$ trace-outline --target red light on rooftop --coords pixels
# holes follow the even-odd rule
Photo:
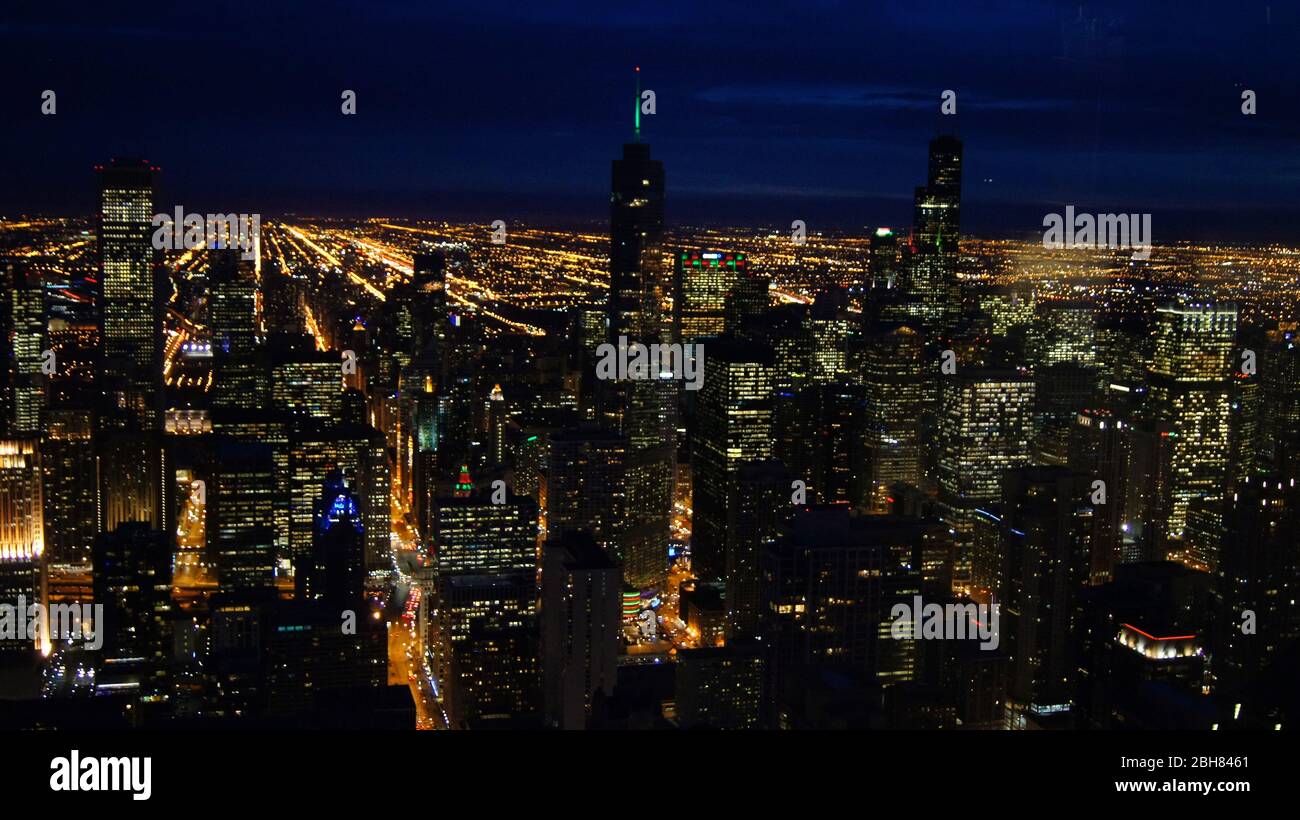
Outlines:
[[[1162,637],[1156,637],[1128,623],[1122,623],[1121,626],[1129,629],[1151,640],[1159,641],[1180,640],[1191,640],[1196,638],[1196,635],[1185,635]]]

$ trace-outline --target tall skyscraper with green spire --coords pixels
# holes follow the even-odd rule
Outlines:
[[[917,298],[922,321],[931,326],[943,327],[954,322],[960,309],[960,294],[956,277],[960,223],[962,144],[956,136],[938,136],[930,142],[927,184],[916,189],[913,234],[909,264],[909,293]]]
[[[634,116],[634,141],[624,145],[622,158],[613,161],[610,221],[610,287],[606,321],[610,344],[655,344],[671,342],[670,290],[671,276],[666,263],[664,244],[664,173],[661,161],[651,159],[650,146],[640,141],[641,119],[640,73],[638,67]],[[665,577],[675,469],[677,396],[681,384],[665,378],[617,381],[603,384],[602,408],[606,424],[626,436],[629,444],[626,493],[627,513],[625,579],[639,588],[654,585]]]

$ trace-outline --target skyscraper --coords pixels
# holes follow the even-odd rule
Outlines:
[[[1294,476],[1294,462],[1287,471],[1249,478],[1226,501],[1223,537],[1218,541],[1215,596],[1218,601],[1213,666],[1224,694],[1232,698],[1251,697],[1251,684],[1300,637],[1300,615],[1295,604],[1300,595],[1300,552],[1297,548],[1297,529],[1300,525],[1300,490]],[[1244,627],[1248,617],[1252,627]]]
[[[22,600],[24,606],[43,603],[41,573],[45,541],[42,496],[42,481],[39,450],[34,440],[15,439],[0,441],[0,602],[16,608]],[[14,651],[24,654],[32,653],[37,646],[20,634],[0,641],[0,650]],[[44,639],[37,635],[38,642]]]
[[[786,519],[793,511],[793,473],[780,461],[757,461],[741,464],[736,479],[735,538],[726,556],[725,597],[727,619],[726,638],[727,642],[752,640],[760,636],[763,613],[763,554],[777,538]]]
[[[272,407],[298,415],[337,422],[341,418],[343,392],[342,356],[338,351],[318,351],[310,336],[299,336],[279,335],[272,339],[270,385]]]
[[[867,336],[862,365],[866,399],[864,434],[868,475],[864,483],[865,504],[872,512],[883,513],[889,511],[889,488],[900,485],[922,486],[922,416],[927,404],[927,375],[925,370],[923,337],[913,328],[906,325],[876,325]]]
[[[316,512],[312,553],[299,562],[295,576],[296,599],[276,607],[272,615],[276,622],[268,637],[268,670],[269,709],[274,712],[293,712],[318,703],[317,699],[333,692],[350,703],[383,687],[387,678],[387,628],[383,620],[373,617],[366,595],[365,538],[361,509],[356,496],[345,484],[341,472],[329,476]]]
[[[1231,444],[1230,380],[1238,317],[1236,304],[1174,303],[1156,308],[1156,347],[1148,375],[1150,394],[1149,420],[1169,425],[1163,436],[1169,439],[1165,457],[1168,481],[1157,502],[1155,521],[1157,550],[1161,548],[1174,560],[1181,560],[1189,503],[1198,497],[1215,496],[1221,498],[1228,473]]]
[[[153,432],[134,432],[127,430],[99,431],[96,436],[97,479],[98,489],[97,506],[100,532],[113,532],[121,523],[132,522],[144,523],[153,529],[169,530],[173,511],[170,506],[171,493],[166,475],[167,453],[161,445],[161,436]],[[104,417],[102,413],[97,417],[102,421]]]
[[[1027,465],[1030,460],[1034,383],[1031,377],[1018,371],[962,369],[956,375],[941,376],[938,439],[938,480],[940,509],[955,538],[957,549],[954,565],[954,587],[964,589],[970,584],[972,514],[982,503],[997,500],[1001,494],[1002,474],[1007,470]]]
[[[226,441],[216,443],[211,480],[208,485],[206,510],[208,518],[206,530],[210,560],[216,565],[221,590],[237,594],[257,593],[274,588],[276,573],[276,536],[277,506],[282,503],[279,495],[273,449],[267,444]]]
[[[168,531],[171,522],[165,454],[159,436],[164,398],[162,383],[162,267],[159,253],[151,245],[155,167],[144,161],[114,159],[108,166],[98,166],[101,198],[99,220],[100,286],[99,303],[99,358],[95,381],[102,402],[97,415],[101,435],[97,436],[100,532],[112,532],[123,522],[141,522],[153,529]]]
[[[45,478],[44,496],[47,542],[50,561],[77,563],[87,560],[98,529],[96,510],[96,465],[93,438],[93,411],[84,407],[54,407],[46,411],[45,433],[41,443],[43,469]]]
[[[607,698],[613,694],[620,650],[622,573],[620,567],[587,533],[570,531],[559,538],[547,540],[543,550],[541,627],[543,687],[547,724],[566,729],[584,728],[597,695]]]
[[[608,308],[608,338],[616,344],[620,335],[642,342],[657,341],[666,327],[661,310],[668,286],[663,254],[664,200],[665,186],[662,162],[651,159],[650,145],[638,141],[623,145],[623,157],[613,162],[610,220],[610,286]]]
[[[409,286],[410,292],[400,291],[399,298],[410,316],[412,353],[424,353],[434,344],[445,339],[448,322],[446,284],[449,273],[460,272],[470,263],[466,252],[451,248],[439,248],[428,252],[415,254],[413,261],[413,276]]]
[[[888,226],[875,230],[870,240],[869,275],[865,290],[891,290],[898,285],[898,245],[897,236]]]
[[[610,285],[607,309],[608,341],[617,346],[625,336],[627,343],[655,344],[671,341],[671,317],[665,308],[671,296],[663,244],[664,178],[662,163],[651,158],[649,145],[640,142],[640,103],[638,91],[636,142],[624,144],[623,158],[613,161],[610,221]],[[666,573],[676,449],[676,410],[680,384],[670,378],[626,379],[602,384],[605,421],[629,439],[627,483],[627,530],[624,560],[626,579],[640,587],[658,583]]]
[[[211,249],[206,252],[209,256],[209,297],[208,312],[213,358],[213,403],[217,406],[240,407],[252,409],[264,407],[267,402],[267,374],[256,356],[260,339],[256,274],[251,261],[241,260],[237,249]]]
[[[922,579],[917,554],[932,528],[920,521],[876,516],[851,516],[847,505],[811,507],[797,511],[789,527],[764,553],[764,643],[769,643],[777,701],[790,696],[799,685],[801,668],[812,667],[857,672],[883,687],[914,680],[917,654],[916,642],[891,636],[892,607],[922,593]]]
[[[739,730],[762,728],[766,716],[763,711],[765,666],[762,654],[756,646],[729,646],[690,649],[679,653],[676,665],[676,707],[678,724],[683,728],[706,728]]]
[[[159,253],[152,247],[154,178],[159,169],[145,161],[114,159],[106,166],[98,166],[101,197],[99,230],[100,260],[100,333],[101,359],[97,379],[102,393],[108,395],[114,425],[145,431],[156,428],[162,407],[162,322]]]
[[[706,582],[724,580],[727,564],[727,554],[736,539],[734,526],[736,482],[741,465],[747,462],[768,460],[772,457],[772,361],[770,351],[758,345],[745,345],[733,339],[718,339],[708,344],[703,383],[696,412],[697,429],[692,460],[693,477],[692,568],[696,576]]]
[[[537,564],[537,506],[530,498],[509,494],[504,504],[492,503],[487,495],[468,495],[464,497],[439,499],[435,512],[436,566],[440,575],[469,574],[533,573]]]
[[[541,713],[537,625],[537,508],[530,498],[510,495],[503,504],[493,504],[487,495],[438,499],[434,522],[437,616],[432,626],[433,670],[442,686],[452,724],[459,727],[494,718],[521,718]]]
[[[1072,699],[1077,662],[1073,653],[1074,608],[1078,591],[1088,584],[1093,507],[1088,503],[1088,478],[1061,467],[1026,467],[1005,472],[1002,489],[1001,556],[1004,572],[999,598],[1005,645],[1013,666],[1009,694],[1013,709],[1039,716],[1068,710]]]
[[[354,494],[345,483],[342,473],[336,472],[327,478],[321,500],[317,507],[312,552],[298,563],[295,573],[296,597],[305,600],[319,600],[345,608],[360,610],[365,600],[365,582],[366,578],[364,524],[360,507]]]
[[[10,282],[9,305],[13,358],[12,366],[13,406],[12,431],[19,435],[33,435],[39,431],[42,411],[46,400],[45,377],[42,371],[43,353],[48,348],[46,304],[43,281],[24,268],[15,268]]]
[[[674,285],[673,290],[674,326],[673,341],[692,343],[703,337],[722,335],[725,330],[725,308],[727,296],[736,286],[739,277],[746,272],[747,261],[743,253],[705,251],[684,251],[674,255]]]
[[[145,700],[163,698],[168,694],[167,677],[170,654],[174,538],[138,522],[126,522],[110,533],[102,533],[96,538],[93,549],[93,582],[95,603],[104,605],[104,623],[95,625],[96,630],[103,630],[102,658],[99,683],[107,688],[130,686]]]
[[[731,289],[727,294],[724,301],[724,333],[735,336],[744,336],[747,325],[750,321],[762,315],[771,305],[771,276],[758,273],[747,259],[745,274],[737,277]]]
[[[952,323],[960,309],[960,293],[956,277],[960,223],[962,144],[955,136],[941,135],[930,141],[927,184],[916,189],[912,244],[909,260],[908,291],[919,299],[920,317],[927,325],[944,326]]]
[[[288,446],[287,471],[288,501],[288,556],[296,561],[311,551],[314,528],[314,513],[321,499],[326,480],[334,471],[341,471],[350,483],[360,505],[365,530],[367,570],[382,574],[389,566],[391,515],[390,482],[384,435],[367,425],[337,424],[303,420],[291,434]]]
[[[548,538],[560,539],[566,531],[584,530],[617,562],[621,562],[625,552],[627,441],[625,437],[601,428],[578,428],[558,432],[550,435],[550,450],[545,479],[545,510]]]

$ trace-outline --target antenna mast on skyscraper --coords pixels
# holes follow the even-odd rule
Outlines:
[[[634,141],[639,143],[640,139],[640,99],[641,95],[640,86],[640,69],[637,65],[634,70],[635,78],[634,119]]]

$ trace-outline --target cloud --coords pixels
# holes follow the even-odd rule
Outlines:
[[[710,87],[697,93],[695,98],[705,103],[771,106],[864,109],[899,111],[933,111],[938,109],[939,99],[935,90],[894,86],[868,85],[864,86],[786,83],[775,85],[730,85]],[[1065,99],[998,98],[977,94],[960,94],[959,104],[975,106],[983,110],[1020,111],[1049,111],[1069,109],[1074,103]]]

